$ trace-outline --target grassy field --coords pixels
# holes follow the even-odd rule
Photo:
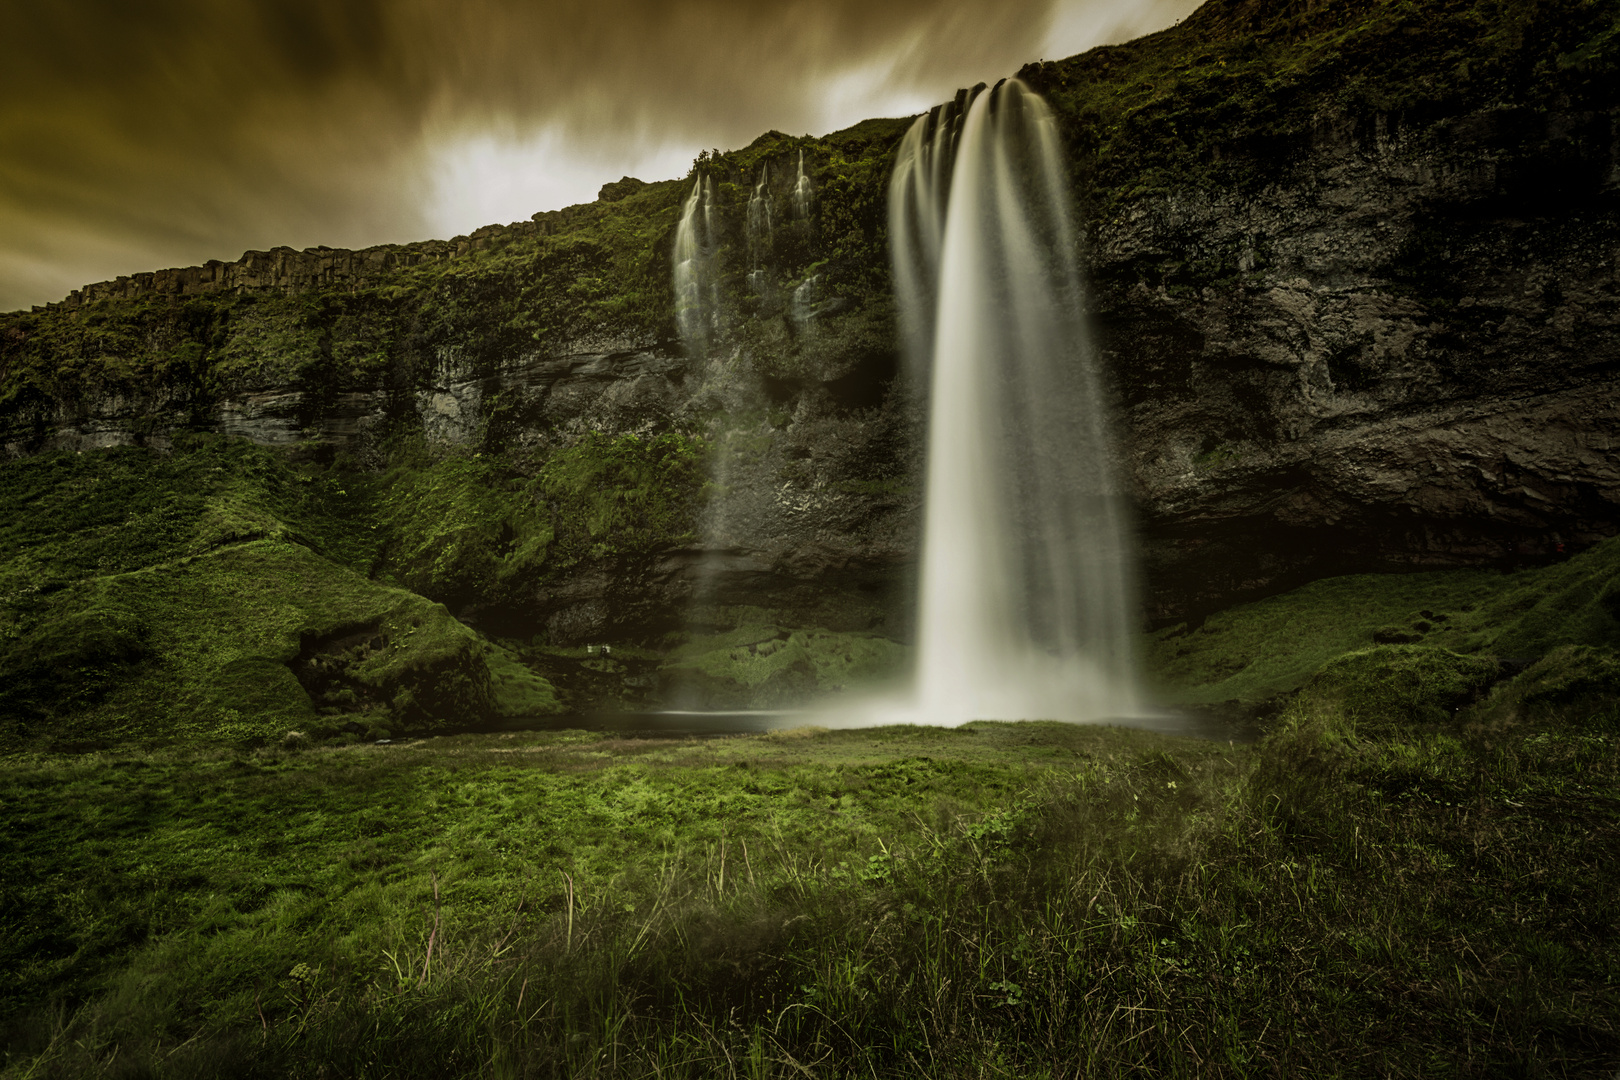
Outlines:
[[[1049,1076],[1214,1075],[1611,1076],[1620,1059],[1620,893],[1612,853],[1620,847],[1620,662],[1607,650],[1567,648],[1505,681],[1491,664],[1422,645],[1387,645],[1331,663],[1304,684],[1262,743],[1242,746],[1109,728],[1023,723],[686,739],[630,739],[580,732],[457,737],[388,745],[7,758],[1,775],[5,1077]]]

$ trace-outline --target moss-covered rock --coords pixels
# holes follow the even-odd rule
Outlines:
[[[1196,627],[1178,625],[1150,634],[1144,654],[1150,681],[1163,699],[1179,702],[1259,701],[1296,690],[1338,656],[1374,645],[1424,645],[1471,655],[1531,661],[1569,644],[1613,648],[1620,640],[1620,539],[1611,539],[1561,563],[1509,573],[1469,569],[1415,574],[1357,575],[1324,579],[1280,595],[1216,613]]]
[[[527,666],[505,649],[492,646],[487,649],[485,660],[490,673],[495,713],[500,719],[519,720],[562,712],[563,708],[555,687],[546,679]]]

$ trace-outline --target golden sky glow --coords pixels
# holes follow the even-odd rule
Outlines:
[[[0,311],[52,300],[86,282],[283,244],[355,247],[447,235],[591,198],[602,183],[627,173],[651,180],[682,175],[700,148],[742,146],[767,129],[819,134],[873,115],[907,115],[945,98],[958,86],[1008,73],[1029,60],[1062,56],[1166,26],[1197,5],[1188,0],[310,0],[0,0]]]

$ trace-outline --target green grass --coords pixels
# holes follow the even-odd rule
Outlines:
[[[1614,696],[1567,694],[1556,711],[1501,713],[1519,679],[1439,723],[1347,713],[1327,683],[1292,707],[1267,741],[1249,748],[1058,724],[977,724],[958,730],[900,728],[701,740],[628,740],[584,733],[490,736],[296,752],[10,758],[3,773],[7,1076],[692,1076],[1597,1075],[1620,1059],[1620,947],[1612,851],[1620,835]]]

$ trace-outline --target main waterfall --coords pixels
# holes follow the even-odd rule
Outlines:
[[[908,369],[928,390],[928,454],[915,697],[917,721],[952,724],[976,718],[1096,720],[1138,712],[1131,641],[1135,628],[1134,573],[1106,406],[1085,323],[1069,188],[1052,113],[1024,84],[1010,79],[987,91],[977,88],[919,118],[900,147],[890,189],[892,251]]]

